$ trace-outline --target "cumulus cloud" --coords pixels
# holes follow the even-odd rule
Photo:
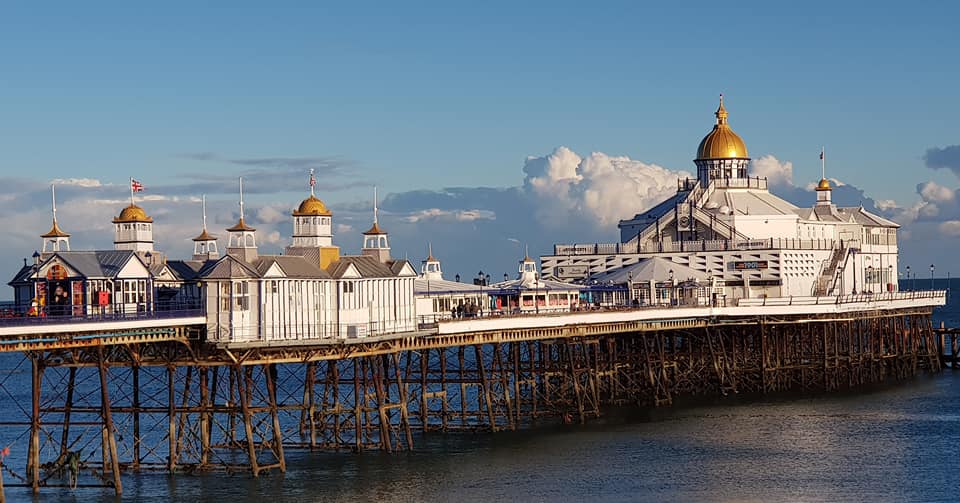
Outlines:
[[[955,197],[955,193],[954,190],[940,185],[932,181],[930,181],[918,185],[918,192],[924,200],[936,203],[945,203],[954,201]]]
[[[256,221],[271,224],[290,221],[291,217],[290,212],[285,205],[266,205],[256,210]]]
[[[654,164],[649,164],[623,156],[612,156],[599,152],[595,152],[584,158],[562,145],[548,155],[540,157],[528,157],[522,170],[525,174],[524,187],[539,203],[536,214],[539,221],[551,227],[567,226],[571,221],[581,222],[585,220],[603,225],[610,225],[652,206],[676,192],[678,178],[693,177],[685,171],[675,172]]]
[[[927,167],[933,169],[950,169],[956,174],[960,175],[960,145],[951,145],[942,148],[934,147],[929,148],[922,157]]]
[[[750,176],[757,176],[761,178],[767,178],[769,186],[773,187],[780,186],[788,186],[793,185],[793,167],[792,162],[786,161],[782,162],[772,155],[766,155],[752,161],[750,167]]]

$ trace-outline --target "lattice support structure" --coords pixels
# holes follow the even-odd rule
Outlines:
[[[122,494],[122,472],[154,470],[173,474],[219,470],[246,472],[254,476],[270,470],[285,471],[288,449],[377,450],[392,452],[413,449],[417,435],[432,432],[516,430],[539,422],[582,423],[601,416],[606,407],[623,405],[664,406],[681,397],[793,391],[829,392],[882,382],[908,379],[923,371],[939,372],[943,342],[931,327],[929,311],[861,313],[801,320],[771,317],[727,320],[720,323],[617,333],[546,338],[535,333],[527,340],[485,334],[457,339],[422,338],[393,345],[377,342],[321,347],[262,348],[236,354],[197,342],[169,341],[99,345],[27,352],[21,367],[29,372],[10,373],[0,380],[0,391],[11,395],[14,375],[25,381],[15,389],[31,389],[30,398],[14,397],[23,420],[3,422],[4,442],[23,446],[25,471],[17,472],[8,461],[4,468],[7,486],[28,487],[35,492],[46,486],[109,486]]]

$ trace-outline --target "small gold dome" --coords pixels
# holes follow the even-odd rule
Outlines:
[[[731,129],[728,123],[728,114],[723,104],[722,94],[719,107],[715,114],[717,121],[712,131],[704,137],[699,146],[697,153],[697,159],[714,159],[737,158],[742,159],[749,158],[746,146],[742,139]]]
[[[827,191],[832,190],[831,186],[829,182],[826,178],[822,178],[824,179],[821,179],[818,185],[815,190],[818,191]]]
[[[40,236],[43,238],[68,237],[71,235],[60,229],[56,220],[54,220],[52,226],[51,230]]]
[[[113,223],[120,223],[141,222],[152,223],[153,219],[146,215],[145,211],[140,207],[134,204],[131,204],[123,209],[118,217],[113,219]]]
[[[203,229],[201,234],[191,240],[195,241],[211,241],[216,239],[214,235],[209,234],[207,230]]]
[[[332,216],[332,214],[322,201],[313,195],[312,195],[301,202],[298,208],[293,212],[293,216],[312,216],[316,215],[323,216]]]
[[[387,234],[387,232],[380,228],[377,222],[374,222],[371,228],[365,232],[361,233],[364,235],[376,235]]]

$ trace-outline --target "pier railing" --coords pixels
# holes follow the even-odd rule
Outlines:
[[[838,241],[829,239],[766,238],[766,239],[705,240],[658,243],[648,243],[638,249],[637,242],[623,243],[561,244],[554,245],[554,256],[560,256],[633,254],[640,253],[656,253],[710,251],[775,250],[783,249],[796,250],[832,250],[838,246]],[[844,245],[848,247],[859,247],[858,241],[844,241]]]
[[[821,305],[832,304],[866,303],[890,301],[932,299],[946,299],[946,290],[930,290],[928,291],[908,291],[873,293],[865,293],[849,295],[830,296],[776,297],[754,298],[742,298],[737,301],[737,307]]]

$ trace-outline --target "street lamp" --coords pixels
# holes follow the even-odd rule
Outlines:
[[[935,268],[934,264],[930,264],[930,276],[931,280],[930,287],[931,290],[934,290],[934,272]]]
[[[906,266],[906,271],[907,279],[911,281],[910,290],[911,290],[915,289],[912,287],[914,286],[911,279],[911,268],[908,264],[908,266]]]
[[[868,293],[872,291],[872,286],[870,286],[874,283],[873,270],[872,265],[867,267],[865,273],[865,280],[864,282]]]
[[[460,282],[460,275],[458,274],[455,275],[455,280],[456,282]]]
[[[670,305],[672,306],[674,302],[675,287],[674,280],[674,273],[673,269],[669,269],[669,276],[670,288],[669,292],[670,298]]]
[[[892,264],[889,264],[887,270],[889,271],[887,272],[885,283],[888,284],[883,287],[888,289],[888,290],[892,288]]]
[[[504,278],[504,282],[508,281],[508,274],[506,273],[504,273],[503,278]]]

